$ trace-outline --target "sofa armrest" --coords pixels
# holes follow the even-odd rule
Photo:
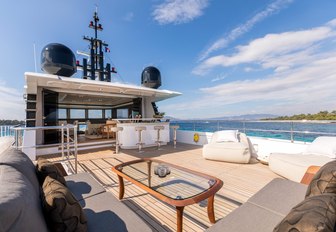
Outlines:
[[[314,176],[318,171],[321,167],[319,166],[309,166],[307,170],[302,179],[300,183],[304,184],[309,185],[311,181]]]

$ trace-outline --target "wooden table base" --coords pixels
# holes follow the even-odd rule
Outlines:
[[[124,196],[124,184],[123,177],[122,177],[118,175],[119,185],[119,200],[121,200]]]
[[[207,212],[208,212],[209,221],[213,224],[215,223],[215,219],[214,206],[214,195],[212,195],[212,196],[208,198]]]
[[[176,207],[177,217],[177,232],[182,232],[183,222],[183,213],[184,207]]]

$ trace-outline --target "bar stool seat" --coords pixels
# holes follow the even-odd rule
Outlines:
[[[112,127],[111,130],[113,132],[115,132],[116,138],[116,153],[119,153],[119,149],[121,144],[119,142],[119,132],[122,131],[123,131],[123,127]]]
[[[177,129],[181,128],[180,127],[179,125],[173,125],[169,127],[172,128],[174,131],[174,140],[173,138],[174,144],[174,148],[176,148],[177,136]]]
[[[136,128],[135,126],[135,131],[139,132],[138,133],[138,141],[137,146],[138,144],[139,153],[143,152],[142,150],[142,146],[145,145],[145,144],[142,139],[142,132],[146,130],[146,127],[142,126],[137,126]]]
[[[154,130],[157,130],[157,138],[155,142],[157,143],[157,149],[160,150],[160,147],[163,142],[162,140],[161,142],[160,131],[163,130],[164,130],[164,126],[154,126]]]

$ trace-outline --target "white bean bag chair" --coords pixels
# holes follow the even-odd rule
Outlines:
[[[239,133],[235,130],[226,130],[220,131],[214,133],[210,142],[210,143],[203,146],[203,158],[211,160],[222,161],[236,163],[249,163],[252,155],[251,149],[251,145],[248,139],[244,133]]]

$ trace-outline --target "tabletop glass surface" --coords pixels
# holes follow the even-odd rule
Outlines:
[[[173,167],[168,164],[156,162],[156,161],[142,161],[140,162],[122,166],[119,170],[131,178],[147,186],[163,195],[173,199],[180,200],[190,198],[208,190],[211,186],[215,184],[215,180],[198,175],[179,168]]]

